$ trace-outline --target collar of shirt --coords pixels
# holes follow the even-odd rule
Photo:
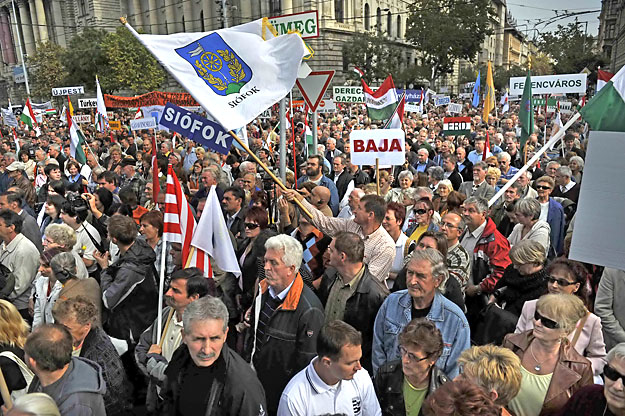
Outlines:
[[[315,393],[320,394],[324,393],[329,390],[336,390],[340,385],[341,381],[335,385],[331,386],[326,384],[319,376],[314,367],[314,363],[319,358],[315,356],[306,369],[306,377],[311,386]]]
[[[270,295],[274,298],[278,297],[277,298],[282,301],[285,299],[295,280],[294,278],[293,280],[289,286],[281,292],[276,295],[276,294],[274,290],[271,286],[268,286],[268,290]]]
[[[567,192],[575,186],[575,182],[574,182],[571,180],[567,185],[563,186],[561,186],[561,192]]]
[[[478,238],[481,236],[486,226],[487,222],[488,221],[484,221],[484,223],[482,224],[472,232],[471,233],[469,229],[469,232],[473,237],[477,239]]]
[[[240,210],[235,213],[231,215],[229,214],[227,214],[228,218],[229,219],[233,219],[239,214]]]
[[[372,238],[376,235],[380,233],[387,233],[385,229],[384,229],[381,224],[375,231],[370,234],[363,237],[363,241],[364,239],[365,241],[370,238]],[[364,233],[362,229],[360,226],[362,234],[364,235]]]
[[[343,286],[344,287],[349,286],[350,288],[354,288],[358,283],[361,277],[363,276],[364,272],[364,263],[363,265],[350,282],[346,284],[343,283],[343,279],[339,272],[338,274],[337,272],[337,280],[338,278]]]
[[[483,181],[478,184],[475,184],[475,182],[473,182],[473,187],[477,188],[481,186],[485,181],[484,179]]]
[[[399,237],[395,243],[396,248],[403,247],[404,247],[405,242],[408,240],[408,236],[403,232],[401,232],[399,236]]]

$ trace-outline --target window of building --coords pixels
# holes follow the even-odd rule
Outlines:
[[[610,39],[614,37],[615,27],[615,23],[609,23],[606,30],[606,38]]]
[[[390,12],[391,11],[387,12],[387,33],[389,37],[391,37],[393,36],[392,27],[392,17]]]
[[[370,30],[370,7],[368,3],[366,3],[364,9],[364,22],[365,30],[368,31]]]
[[[203,10],[201,11],[200,12],[200,19],[201,31],[203,32],[205,31],[205,27],[204,16]]]
[[[382,28],[382,19],[381,10],[378,6],[376,13],[376,28],[377,32],[381,32]]]
[[[280,14],[282,10],[281,9],[281,0],[269,0],[269,11],[271,15]],[[291,11],[286,11],[287,13],[291,13]]]
[[[184,16],[182,16],[182,31],[185,32],[186,32],[186,25]]]
[[[396,34],[398,38],[402,38],[403,36],[402,28],[401,23],[401,16],[398,15],[397,18],[396,29],[397,33]]]
[[[335,12],[335,20],[338,22],[343,23],[344,21],[344,0],[334,0]]]
[[[84,0],[79,0],[78,4],[79,6],[80,15],[83,16],[87,14],[86,1]]]

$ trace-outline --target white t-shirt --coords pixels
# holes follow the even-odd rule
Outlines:
[[[540,203],[541,207],[541,211],[539,219],[546,222],[548,217],[549,203],[549,201],[545,202],[547,203]]]
[[[315,371],[313,364],[317,357],[311,361],[308,366],[293,377],[284,390],[281,397],[278,410],[278,416],[312,416],[328,414],[340,414],[348,416],[381,416],[381,410],[370,376],[364,368],[357,371],[352,380],[343,380],[332,386],[325,384]]]

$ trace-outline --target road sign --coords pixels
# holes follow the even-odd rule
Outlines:
[[[84,99],[78,99],[78,105],[80,109],[89,108],[97,108],[97,99],[95,98],[88,98]]]
[[[73,118],[73,120],[77,123],[91,123],[91,115],[74,115]]]
[[[130,120],[130,127],[132,131],[136,130],[153,129],[157,128],[157,123],[155,118],[153,117],[147,117],[145,118]]]
[[[84,86],[78,86],[74,87],[68,87],[52,88],[52,96],[58,96],[71,95],[84,94]]]
[[[364,98],[363,91],[362,87],[356,86],[334,86],[333,89],[333,101],[340,103],[365,103]]]
[[[471,122],[471,117],[443,117],[443,133],[447,135],[466,135],[470,134]]]
[[[300,31],[302,39],[315,38],[319,37],[318,20],[318,15],[317,10],[303,12],[285,15],[272,17],[268,19],[279,35],[283,35],[289,33],[289,31]]]
[[[314,112],[317,108],[335,73],[334,69],[325,71],[313,71],[305,78],[296,80],[296,83],[310,109]]]
[[[351,163],[358,165],[375,165],[377,158],[380,165],[403,165],[405,162],[405,132],[401,129],[376,129],[372,130],[353,130],[350,134],[351,148],[350,146]]]

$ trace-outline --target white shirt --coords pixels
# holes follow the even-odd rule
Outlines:
[[[560,186],[560,189],[562,193],[566,193],[567,192],[575,186],[575,182],[574,182],[571,180],[568,184],[564,186]]]
[[[99,243],[101,243],[101,238],[99,233],[91,224],[84,220],[76,231],[77,241],[73,248],[74,251],[84,259],[95,261],[94,252],[97,250],[93,242],[87,233],[87,232]],[[96,270],[97,266],[97,261],[92,266],[88,268],[88,271],[92,272]]]
[[[308,366],[293,377],[286,387],[281,396],[277,416],[314,416],[328,414],[339,414],[349,416],[381,416],[381,409],[375,393],[371,379],[367,371],[363,368],[356,372],[352,380],[342,380],[335,385],[331,386],[322,381],[316,372],[313,363],[317,360],[316,356]]]
[[[408,236],[402,232],[398,239],[395,243],[396,247],[396,253],[394,261],[391,268],[391,273],[399,273],[402,269],[404,265],[404,259],[405,245],[408,240]]]
[[[545,221],[546,222],[548,217],[549,201],[545,202],[547,203],[540,203],[541,209],[539,220]]]

